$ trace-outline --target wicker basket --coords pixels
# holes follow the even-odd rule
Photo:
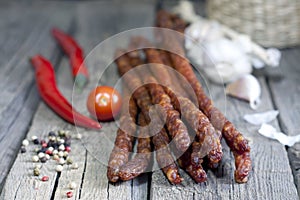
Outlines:
[[[295,46],[300,44],[300,0],[207,0],[207,9],[209,18],[214,19],[230,27],[239,32],[249,34],[253,40],[265,47],[276,47],[281,48],[286,47]]]

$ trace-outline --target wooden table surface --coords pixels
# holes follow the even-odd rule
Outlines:
[[[278,129],[289,135],[299,134],[300,105],[299,101],[300,93],[299,81],[300,71],[300,48],[293,48],[282,50],[282,59],[279,68],[272,69],[268,68],[255,72],[262,86],[262,103],[256,111],[251,110],[246,102],[227,97],[225,102],[223,87],[207,82],[210,94],[215,103],[247,138],[252,148],[251,155],[253,162],[253,169],[247,184],[236,184],[233,177],[234,167],[233,156],[224,142],[224,157],[219,167],[214,171],[208,170],[208,182],[201,184],[195,184],[184,171],[180,171],[185,181],[179,186],[170,185],[160,170],[145,174],[131,181],[114,184],[109,184],[106,177],[106,167],[104,162],[115,136],[117,127],[114,122],[104,123],[102,131],[92,131],[74,127],[65,122],[51,111],[40,99],[35,85],[33,68],[28,61],[29,56],[39,53],[51,60],[55,64],[58,83],[62,92],[69,100],[73,99],[78,110],[88,115],[85,105],[86,94],[95,85],[89,84],[86,91],[81,95],[73,95],[73,84],[67,59],[58,47],[50,34],[51,27],[56,26],[74,35],[86,52],[90,52],[98,44],[113,35],[134,28],[149,26],[153,25],[156,4],[152,1],[118,1],[85,1],[81,2],[71,1],[62,2],[58,1],[35,1],[24,4],[19,2],[0,2],[0,114],[0,183],[1,199],[66,199],[67,183],[73,180],[77,185],[72,199],[210,199],[299,199],[298,195],[300,179],[300,143],[288,148],[275,141],[259,135],[257,131],[259,127],[248,124],[242,118],[244,114],[266,111],[272,109],[278,109],[280,113],[279,117],[271,123]],[[73,140],[71,156],[79,166],[79,170],[73,170],[66,166],[62,174],[55,171],[55,162],[51,160],[44,164],[41,170],[41,175],[49,175],[49,182],[41,182],[32,172],[35,165],[31,160],[35,146],[30,144],[25,154],[20,153],[21,140],[36,135],[44,139],[50,130],[69,130],[73,133],[80,132],[83,136],[82,140]],[[110,66],[101,80],[109,85],[113,85],[118,79],[115,66]],[[92,59],[89,65],[91,71],[95,72],[99,69],[103,69],[102,63]],[[198,1],[199,10],[204,9]]]

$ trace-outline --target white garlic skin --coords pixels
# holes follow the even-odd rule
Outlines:
[[[248,74],[234,82],[227,85],[226,88],[226,94],[245,100],[249,102],[252,109],[256,109],[258,106],[260,102],[261,91],[261,87],[258,81],[253,75],[249,74]]]

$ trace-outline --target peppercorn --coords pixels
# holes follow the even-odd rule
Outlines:
[[[71,147],[70,146],[66,146],[65,149],[65,151],[69,153],[71,151]]]
[[[34,176],[39,176],[40,175],[40,171],[39,168],[34,168],[33,172]]]
[[[58,149],[61,151],[64,151],[65,150],[65,146],[62,144],[61,144]]]
[[[70,138],[71,134],[70,136],[70,131],[65,130],[67,131],[65,131],[65,136],[66,138]]]
[[[39,161],[39,157],[35,155],[35,156],[32,157],[32,161],[34,162],[38,162]]]
[[[58,134],[60,137],[64,137],[65,135],[65,131],[64,130],[60,130],[59,129]]]
[[[39,145],[39,141],[37,136],[32,136],[31,139],[33,143],[37,145],[38,143]]]
[[[44,148],[45,148],[49,145],[47,143],[43,143],[42,146]]]
[[[46,150],[53,151],[55,149],[52,147],[50,147]]]
[[[54,131],[50,131],[48,134],[48,136],[51,136],[49,137],[54,136],[56,137],[56,133]]]
[[[61,172],[63,170],[63,166],[61,165],[57,165],[56,167],[56,171],[59,172]]]
[[[34,142],[33,143],[36,145],[37,145],[41,142],[37,139],[36,139],[32,141]]]
[[[73,163],[71,167],[73,169],[78,169],[79,167],[77,163]]]
[[[45,157],[48,161],[50,159],[50,155],[48,154],[46,154]]]
[[[38,157],[41,158],[45,156],[45,153],[41,152],[39,154],[38,152]]]
[[[44,163],[48,160],[47,159],[45,156],[41,158],[40,157],[40,161],[43,163]]]
[[[47,149],[45,153],[48,155],[52,155],[52,151],[48,149],[48,151]]]
[[[64,158],[60,158],[58,161],[59,164],[64,165],[65,163],[65,162]]]
[[[53,156],[53,160],[59,160],[59,156],[56,154],[54,155]]]
[[[34,135],[31,137],[32,142],[33,141],[36,139],[38,139],[38,137]]]
[[[73,192],[71,191],[70,191],[66,193],[67,197],[67,198],[71,198],[73,196]]]
[[[75,182],[70,182],[68,185],[69,189],[73,190],[74,189],[75,189],[77,185],[76,184]]]
[[[24,146],[28,146],[29,145],[29,141],[26,139],[25,138],[22,142],[23,147]]]
[[[44,176],[40,179],[44,182],[49,180],[49,177],[47,176]]]
[[[72,164],[73,162],[73,160],[69,157],[67,157],[66,161],[68,165]]]
[[[59,151],[57,155],[60,157],[63,157],[64,155],[65,154],[61,151]]]
[[[53,150],[52,154],[55,155],[57,155],[59,153],[58,150],[54,149],[56,150]]]
[[[69,153],[66,151],[63,152],[63,157],[66,159],[67,158]]]
[[[26,147],[25,146],[21,146],[21,150],[20,148],[21,153],[26,153]]]
[[[79,133],[77,133],[75,137],[76,139],[80,140],[82,137],[83,136]]]
[[[56,136],[50,136],[49,138],[49,142],[55,142],[56,140]]]

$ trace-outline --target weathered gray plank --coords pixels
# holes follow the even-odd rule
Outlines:
[[[56,62],[60,53],[57,51],[57,47],[49,32],[50,28],[54,25],[67,28],[70,24],[71,18],[70,10],[63,13],[66,8],[64,4],[49,4],[37,5],[31,7],[23,5],[14,4],[10,4],[6,7],[2,8],[5,11],[0,13],[6,16],[1,18],[3,27],[0,36],[0,40],[3,40],[5,45],[3,56],[1,53],[1,77],[0,94],[2,97],[0,101],[0,146],[8,146],[11,148],[4,148],[0,155],[1,162],[0,189],[14,159],[22,138],[23,138],[27,130],[33,115],[37,107],[39,99],[34,85],[33,72],[32,68],[28,61],[29,56],[40,53]],[[43,12],[43,6],[48,6],[49,10]],[[69,16],[61,17],[68,12]],[[60,7],[58,10],[56,6]]]
[[[73,163],[77,163],[79,168],[77,170],[71,169],[71,167],[65,165],[63,170],[60,175],[58,182],[57,187],[52,189],[52,193],[55,188],[55,193],[53,195],[54,199],[62,199],[66,198],[66,192],[73,191],[73,199],[79,199],[80,194],[82,178],[84,174],[86,158],[86,150],[82,144],[83,143],[79,140],[72,139],[70,157],[73,161]],[[65,55],[59,65],[59,69],[57,71],[57,75],[58,85],[62,93],[70,102],[72,101],[73,87],[73,79],[69,65],[69,60]],[[78,128],[78,129],[74,126],[63,122],[63,126],[64,126],[66,130],[70,130],[74,138],[77,133],[85,132],[90,133],[82,128]],[[70,182],[74,182],[76,185],[76,189],[72,190],[68,187]],[[56,120],[64,121],[60,118]],[[57,125],[58,124],[62,123],[57,121]]]
[[[1,195],[0,199],[50,199],[54,186],[57,175],[55,171],[56,162],[53,159],[44,164],[41,170],[41,174],[40,178],[33,176],[33,170],[35,165],[31,160],[35,146],[29,146],[27,154],[18,154],[15,162],[5,182]],[[32,126],[27,136],[29,139],[32,135],[36,135],[40,137],[45,138],[50,130],[64,129],[65,123],[47,108],[44,104],[40,104],[38,111],[35,116]],[[39,180],[43,175],[49,176],[49,182],[43,182]]]
[[[173,186],[169,184],[161,171],[154,172],[152,176],[150,199],[230,199],[298,199],[289,166],[286,152],[283,146],[274,141],[265,138],[257,134],[258,127],[249,125],[242,121],[243,114],[252,112],[246,103],[230,98],[224,103],[222,96],[222,88],[210,84],[209,88],[215,102],[222,110],[227,109],[226,114],[246,136],[251,142],[253,163],[254,169],[247,184],[240,185],[233,182],[233,158],[227,147],[223,148],[225,155],[220,167],[214,172],[208,171],[208,184],[194,184],[187,174],[181,171],[185,181],[181,186]],[[143,176],[131,182],[119,183],[114,185],[107,182],[105,165],[111,149],[117,126],[113,123],[103,123],[104,127],[100,132],[81,129],[76,130],[83,134],[82,142],[73,142],[72,149],[73,159],[79,163],[80,168],[76,171],[65,171],[61,173],[54,197],[58,199],[63,198],[67,190],[67,183],[71,180],[75,181],[78,187],[74,191],[74,199],[78,199],[80,194],[81,199],[147,199],[147,182],[148,176]],[[79,5],[77,16],[79,22],[75,36],[85,49],[87,53],[94,46],[105,38],[126,28],[145,25],[151,25],[154,18],[152,11],[152,5],[147,4],[143,5],[135,4],[135,6],[123,4],[116,2],[112,3],[102,2],[90,2]],[[46,163],[43,172],[50,176],[50,181],[42,183],[30,175],[33,165],[30,161],[29,151],[25,156],[19,154],[8,178],[0,199],[49,199],[52,194],[57,173],[52,170],[55,163]],[[49,130],[65,128],[75,131],[71,125],[67,125],[42,103],[37,112],[28,135],[45,135]],[[59,85],[63,92],[69,99],[73,98],[74,103],[80,112],[88,115],[85,105],[85,101],[88,91],[95,86],[89,85],[82,95],[73,94],[67,60],[63,59],[60,68]],[[264,79],[260,79],[263,86],[263,102],[258,111],[262,111],[273,108]],[[118,78],[115,68],[110,67],[101,82],[112,86]],[[97,60],[90,60],[91,73],[104,66],[98,65],[106,62]],[[39,186],[39,190],[33,190],[35,186]],[[24,113],[22,120],[27,117]],[[31,92],[36,94],[34,88]],[[91,77],[96,80],[99,77]],[[275,121],[273,125],[278,126]]]
[[[262,101],[260,106],[257,111],[252,111],[247,104],[238,100],[229,97],[226,102],[226,114],[228,117],[246,137],[250,140],[251,152],[251,156],[253,163],[253,171],[247,184],[243,184],[241,185],[234,183],[230,186],[229,197],[240,199],[263,199],[267,198],[292,199],[297,199],[298,197],[292,180],[292,176],[288,161],[287,154],[283,146],[275,141],[265,138],[257,133],[259,127],[248,124],[242,120],[242,116],[247,113],[265,111],[273,108],[271,98],[264,80],[260,78],[260,82],[262,86]],[[231,174],[234,165],[232,156],[226,158],[231,160]],[[218,187],[217,193],[221,195],[224,191],[222,187]],[[219,98],[215,100],[217,104],[222,104],[223,100]],[[277,121],[271,123],[276,127],[278,127]],[[228,176],[232,179],[233,173]],[[223,92],[221,87],[219,93]],[[213,98],[218,93],[214,93]],[[286,185],[281,185],[283,181]]]
[[[53,160],[50,160],[43,164],[42,163],[41,174],[38,178],[33,176],[33,169],[36,164],[31,161],[31,157],[35,154],[33,151],[36,146],[31,144],[27,149],[27,153],[23,154],[18,154],[14,164],[6,180],[0,199],[49,199],[53,196],[54,197],[58,196],[59,199],[66,197],[66,191],[69,191],[67,186],[69,181],[74,181],[80,187],[81,179],[81,175],[83,174],[84,164],[85,150],[79,141],[73,140],[72,143],[72,148],[74,148],[70,154],[73,159],[73,161],[79,164],[79,170],[72,170],[68,167],[64,166],[64,170],[59,176],[55,169],[57,162]],[[31,127],[26,137],[30,140],[31,136],[34,135],[46,139],[49,131],[64,130],[69,130],[74,133],[76,133],[76,129],[71,125],[68,124],[58,116],[42,102],[39,105],[38,110],[34,117]],[[62,62],[62,65],[57,72],[58,86],[67,99],[71,100],[73,82],[69,68],[66,62]],[[44,182],[40,181],[40,178],[44,175],[49,176],[49,182]],[[62,180],[56,190],[55,185],[56,179]],[[74,190],[74,197],[77,197],[79,193],[79,187]],[[80,162],[82,158],[84,162]],[[19,187],[14,187],[15,184]]]
[[[103,128],[100,133],[92,135],[87,139],[86,146],[88,150],[88,157],[86,165],[86,171],[82,191],[83,198],[97,198],[104,197],[110,199],[147,199],[147,182],[148,178],[147,174],[133,181],[121,182],[114,184],[108,184],[106,176],[106,167],[109,155],[113,146],[115,135],[117,128],[116,123],[103,123]],[[150,9],[154,6],[150,4],[143,4],[139,3],[131,4],[116,2],[109,4],[105,4],[106,7],[101,7],[105,3],[93,2],[92,3],[81,5],[76,16],[78,17],[78,32],[76,36],[87,49],[95,46],[102,40],[121,31],[152,24],[153,14]],[[99,78],[101,84],[114,86],[119,77],[115,66],[110,66],[106,69],[109,59],[114,55],[114,49],[123,45],[106,44],[104,53],[101,49],[95,49],[95,54],[99,56],[92,55],[88,61],[91,73],[94,75],[91,82],[98,82]],[[80,98],[75,95],[74,100],[78,100],[78,102],[74,102],[76,106],[84,112],[85,108],[83,103],[86,98]],[[94,87],[93,83],[90,83],[87,87],[88,89],[81,94],[86,97],[88,91]],[[102,77],[97,77],[98,72],[105,69],[105,75]],[[120,41],[124,43],[128,41]],[[101,146],[100,150],[97,146]],[[96,18],[99,20],[94,20]]]
[[[243,121],[242,116],[253,112],[246,103],[232,98],[224,98],[224,88],[208,82],[207,90],[214,101],[215,105],[225,113],[226,115],[236,126],[250,141],[251,150],[251,156],[253,163],[253,171],[250,176],[248,183],[244,184],[238,184],[233,181],[234,159],[229,149],[223,140],[222,144],[224,153],[223,159],[216,172],[208,171],[208,182],[205,184],[196,184],[190,179],[186,179],[187,175],[183,172],[182,175],[186,180],[181,186],[171,186],[166,180],[162,178],[162,173],[159,171],[153,173],[151,187],[151,199],[167,199],[171,198],[180,199],[266,199],[298,199],[297,193],[293,181],[292,175],[288,161],[287,153],[282,145],[267,139],[257,133],[259,127],[250,125]],[[261,77],[260,82],[263,88],[262,103],[256,112],[265,111],[269,109],[274,109],[272,100],[265,81]],[[273,122],[273,126],[278,127],[278,122]],[[204,12],[200,8],[197,12]],[[289,185],[282,185],[282,182]],[[167,2],[166,5],[173,3]],[[196,5],[202,4],[197,2]]]
[[[279,117],[280,127],[285,134],[289,135],[295,135],[299,134],[299,129],[298,125],[300,117],[300,105],[299,101],[300,87],[299,88],[300,72],[299,63],[300,47],[296,48],[284,50],[280,66],[280,68],[265,71],[267,78],[272,94],[274,102],[276,107],[280,113]],[[288,149],[288,153],[290,160],[290,162],[294,175],[295,182],[298,188],[298,194],[300,194],[300,153],[300,144],[298,143],[292,147]]]
[[[284,147],[280,144],[274,141],[265,138],[257,133],[259,127],[248,124],[241,119],[244,114],[253,112],[246,103],[232,98],[224,99],[224,92],[222,87],[210,83],[208,90],[216,105],[221,108],[226,115],[237,127],[245,136],[250,142],[251,150],[251,156],[253,163],[253,171],[250,176],[248,183],[244,184],[236,184],[233,179],[234,161],[233,157],[225,143],[223,142],[224,157],[216,172],[208,171],[208,180],[206,184],[195,184],[192,180],[188,179],[182,185],[176,186],[172,186],[166,181],[161,172],[154,172],[152,177],[151,194],[152,199],[168,199],[172,196],[174,198],[193,199],[264,199],[268,198],[289,199],[299,199],[293,181],[291,170],[289,166],[287,154]],[[263,88],[262,103],[257,112],[268,110],[273,108],[271,99],[265,83],[263,79],[260,80]],[[273,122],[273,125],[278,126],[277,122]],[[182,173],[185,179],[187,175]],[[286,183],[283,186],[282,182]]]

